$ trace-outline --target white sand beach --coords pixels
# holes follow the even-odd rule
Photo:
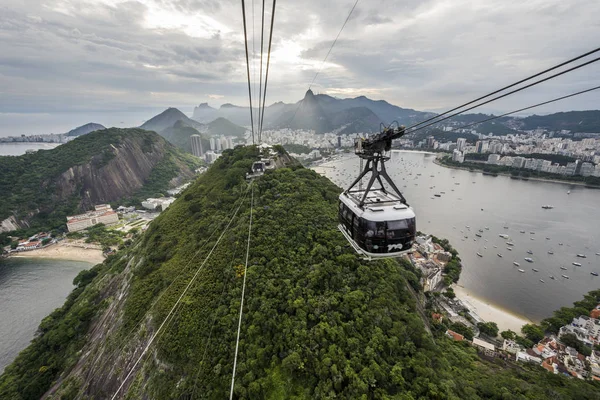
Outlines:
[[[483,300],[470,294],[464,287],[457,285],[453,285],[454,292],[459,299],[471,305],[475,312],[483,319],[488,322],[495,322],[498,326],[500,331],[508,330],[509,329],[519,334],[523,325],[534,322],[524,317],[513,314],[499,307],[486,302]]]
[[[104,257],[101,250],[92,248],[75,247],[66,243],[58,243],[42,249],[38,249],[19,253],[15,253],[10,257],[35,258],[59,259],[66,260],[88,262],[95,265],[104,261]]]

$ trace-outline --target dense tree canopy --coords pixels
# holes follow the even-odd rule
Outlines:
[[[99,382],[104,379],[120,382],[125,372],[116,360],[132,360],[127,355],[146,342],[148,332],[157,329],[198,267],[198,277],[168,323],[126,388],[129,398],[175,399],[204,398],[226,398],[229,393],[243,276],[247,279],[235,389],[235,398],[319,399],[330,398],[375,399],[576,399],[596,399],[600,385],[552,375],[533,365],[507,369],[480,359],[473,348],[436,333],[435,341],[425,329],[407,284],[419,280],[407,265],[390,260],[369,262],[359,259],[336,229],[336,200],[340,189],[314,172],[303,168],[282,168],[265,174],[249,187],[243,177],[259,154],[253,146],[228,151],[130,246],[90,272],[80,274],[75,281],[78,286],[63,307],[42,322],[41,334],[0,377],[0,399],[38,399],[63,374],[56,397],[73,398],[84,393],[103,398],[111,396]],[[122,314],[103,322],[103,326],[119,324],[103,341],[85,343],[90,321],[97,321],[117,300],[114,291],[125,283],[129,284]],[[66,374],[87,351],[103,354],[97,365],[83,365],[83,372]],[[241,209],[207,263],[202,263],[238,205]],[[244,269],[251,198],[254,206],[248,269]],[[135,327],[144,326],[139,336]],[[85,374],[85,383],[77,377]]]

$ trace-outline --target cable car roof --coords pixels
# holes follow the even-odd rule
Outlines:
[[[347,205],[354,214],[365,219],[378,222],[383,221],[391,221],[411,218],[415,218],[415,214],[412,208],[401,202],[399,198],[391,193],[385,193],[380,190],[371,190],[368,195],[364,206],[361,209],[358,205],[365,191],[359,191],[340,194],[339,198],[341,202]]]

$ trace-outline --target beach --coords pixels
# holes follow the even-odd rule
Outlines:
[[[532,323],[534,322],[524,317],[515,315],[499,307],[492,305],[481,299],[472,295],[463,287],[456,284],[452,286],[457,297],[461,300],[486,322],[495,322],[498,326],[500,332],[509,329],[519,334],[521,333],[521,327],[526,324]]]
[[[92,248],[86,248],[73,246],[68,243],[61,242],[41,249],[32,250],[24,252],[16,253],[10,257],[31,258],[38,258],[53,259],[77,261],[88,262],[95,265],[104,262],[104,257],[101,250]]]

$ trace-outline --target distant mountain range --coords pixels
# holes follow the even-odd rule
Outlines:
[[[319,133],[331,132],[343,134],[354,133],[377,132],[380,128],[380,123],[389,124],[394,121],[407,126],[418,123],[437,114],[399,107],[382,100],[375,101],[363,96],[345,99],[339,99],[328,95],[320,94],[316,95],[309,89],[302,100],[292,104],[277,102],[265,108],[264,125],[265,129],[312,129]],[[500,135],[539,128],[555,131],[568,130],[572,132],[600,133],[600,110],[563,112],[541,116],[517,117],[509,116],[475,126],[478,131],[485,134]],[[225,118],[239,125],[250,126],[250,108],[226,104],[217,109],[209,106],[206,102],[194,108],[192,119],[203,123],[220,118]],[[455,127],[484,120],[492,116],[485,114],[467,114],[458,116],[431,127],[432,132],[447,125]]]
[[[388,124],[395,120],[402,124],[410,124],[435,115],[431,113],[401,108],[382,100],[376,101],[363,96],[351,99],[338,99],[328,95],[320,94],[316,95],[309,89],[302,100],[293,104],[279,102],[265,108],[264,121],[264,129],[280,129],[284,128],[299,129],[314,129],[317,133],[334,132],[341,133],[372,132],[379,131],[379,126],[381,122]],[[250,126],[250,112],[248,107],[241,107],[230,104],[224,104],[218,109],[210,107],[206,102],[194,108],[193,119],[200,122],[205,122],[219,117],[228,119],[239,125]],[[259,114],[255,110],[255,115]]]

